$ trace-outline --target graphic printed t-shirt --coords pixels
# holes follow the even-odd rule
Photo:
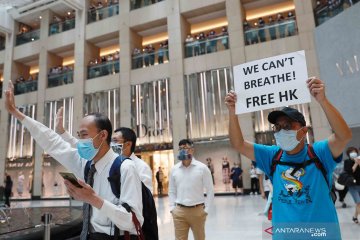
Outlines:
[[[335,207],[329,194],[330,190],[321,172],[315,164],[311,164],[301,169],[292,174],[294,167],[290,166],[278,165],[271,179],[273,184],[273,208],[272,219],[274,239],[287,239],[290,237],[284,231],[280,234],[275,231],[286,227],[299,227],[298,231],[316,231],[307,229],[313,227],[320,231],[325,232],[332,237],[324,239],[341,239],[340,231]],[[341,161],[342,155],[335,159],[332,156],[327,139],[313,144],[314,151],[326,170],[327,174],[327,178],[330,183],[332,182],[332,173],[337,163]],[[273,158],[279,148],[278,146],[269,146],[258,144],[254,144],[255,159],[257,163],[257,167],[264,171],[269,177]],[[281,157],[280,161],[299,163],[310,159],[307,153],[307,144],[302,151],[294,155],[289,155],[284,151]],[[293,239],[297,235],[291,235]],[[304,229],[300,228],[304,225]]]

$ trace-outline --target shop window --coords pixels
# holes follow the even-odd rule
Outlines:
[[[225,96],[233,87],[233,79],[229,68],[222,68],[224,69],[219,69],[196,73],[185,76],[185,95],[187,131],[188,137],[192,139],[206,139],[217,137],[224,137],[228,135],[228,111],[224,101]]]

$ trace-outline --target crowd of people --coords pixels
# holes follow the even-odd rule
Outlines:
[[[22,75],[15,79],[15,84],[14,82],[15,88],[14,86],[15,94],[20,94],[37,90],[37,84],[38,74],[34,74],[34,75],[29,74],[29,76],[26,80]]]
[[[48,77],[48,87],[53,87],[65,84],[68,84],[73,82],[73,67],[71,66],[64,66],[58,65],[60,66],[50,68],[49,70]]]
[[[360,0],[319,0],[317,1],[316,2],[316,6],[314,10],[314,13],[317,24],[318,25],[322,23],[341,12],[346,8],[351,6],[360,1]]]
[[[135,69],[139,68],[152,66],[156,64],[156,59],[158,64],[163,64],[165,60],[165,56],[168,62],[169,60],[168,41],[165,41],[160,43],[158,48],[156,49],[153,44],[150,44],[146,46],[141,50],[140,48],[135,48],[133,49],[132,58],[132,68]]]
[[[88,70],[88,79],[95,78],[101,76],[117,73],[118,73],[120,69],[119,56],[120,52],[116,50],[116,52],[96,58],[93,59],[89,61]]]
[[[217,34],[215,30],[211,30],[207,33],[203,32],[201,32],[198,34],[194,35],[188,34],[185,40],[185,57],[189,57],[201,55],[208,53],[216,52],[221,45],[226,49],[230,48],[229,47],[228,31],[226,26],[223,26],[221,30],[222,31],[218,33]]]
[[[105,2],[99,1],[92,1],[90,5],[89,6],[88,16],[89,22],[93,22],[101,20],[105,18],[110,17],[114,15],[118,15],[119,13],[119,0],[109,0]]]
[[[291,36],[295,35],[296,31],[296,24],[295,17],[292,11],[288,12],[286,19],[284,18],[283,13],[278,13],[276,17],[272,16],[269,16],[267,21],[260,17],[257,22],[251,23],[245,20],[243,24],[245,36],[245,41],[246,45],[255,44],[260,42],[264,42],[270,40],[274,40],[278,38],[283,38],[287,36]],[[268,35],[265,33],[268,32]]]

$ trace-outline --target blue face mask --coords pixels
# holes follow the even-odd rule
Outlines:
[[[179,161],[180,159],[180,161],[192,159],[192,155],[188,153],[186,149],[182,149],[183,150],[180,150],[178,155],[177,157]]]
[[[79,139],[76,146],[79,154],[81,158],[85,159],[90,161],[91,160],[95,157],[103,143],[103,141],[100,146],[96,149],[93,144],[93,139],[97,137],[98,135],[98,134],[93,138],[83,139]]]
[[[115,143],[116,142],[111,142],[110,147],[111,145],[112,150],[116,153],[120,155],[122,155],[122,152],[123,144]]]
[[[278,132],[274,133],[274,136],[276,140],[277,146],[278,146],[285,151],[291,151],[301,142],[297,140],[297,134],[298,130],[286,130],[282,129]]]

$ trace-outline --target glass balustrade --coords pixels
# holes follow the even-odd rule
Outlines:
[[[30,42],[38,40],[40,37],[40,30],[38,29],[32,31],[20,34],[16,36],[16,46]]]
[[[132,56],[132,69],[147,67],[159,64],[162,64],[169,61],[169,53],[168,49],[160,49],[152,53],[139,53]]]
[[[112,74],[119,73],[120,68],[119,61],[120,60],[114,60],[116,61],[107,62],[91,66],[88,66],[88,79],[96,78],[99,77]]]
[[[14,87],[14,91],[15,95],[23,94],[26,93],[34,91],[37,91],[37,85],[38,81],[36,80],[29,80],[27,81],[15,83]]]
[[[114,16],[119,14],[119,6],[118,4],[114,4],[109,6],[97,9],[89,10],[88,13],[88,23],[90,23],[102,20],[103,19]]]
[[[50,24],[49,29],[49,35],[53,35],[59,33],[75,28],[75,18],[73,18],[64,21]]]
[[[221,36],[216,36],[212,38],[202,39],[204,40],[198,40],[190,42],[185,43],[185,57],[191,57],[206,54],[215,52],[227,49],[229,48],[229,37],[228,35],[225,35]]]
[[[49,74],[48,77],[48,88],[59,86],[67,84],[73,83],[73,71],[71,70],[69,71],[68,71],[56,74]]]

